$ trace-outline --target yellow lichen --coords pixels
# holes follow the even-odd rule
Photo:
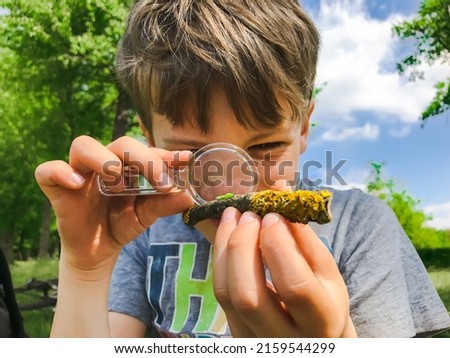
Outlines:
[[[327,199],[331,197],[331,193],[325,190],[319,191],[298,190],[294,192],[286,191],[281,191],[265,190],[254,194],[250,206],[251,210],[255,212],[262,217],[270,212],[275,212],[279,213],[285,217],[290,221],[295,222],[306,222],[312,219],[318,218],[320,214],[328,211],[326,203]]]

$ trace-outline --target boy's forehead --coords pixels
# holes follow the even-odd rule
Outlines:
[[[153,113],[152,124],[152,132],[161,144],[169,146],[185,145],[189,145],[197,147],[211,142],[224,141],[229,143],[231,139],[246,138],[252,141],[262,140],[274,135],[276,133],[281,134],[292,130],[298,125],[287,119],[275,126],[270,127],[260,126],[252,128],[247,128],[240,124],[234,116],[211,116],[211,126],[208,132],[204,134],[195,121],[190,120],[185,122],[181,125],[173,125],[167,117],[161,114]]]
[[[265,125],[253,114],[248,107],[246,113],[246,118],[239,118],[235,114],[224,91],[219,88],[215,88],[212,92],[209,114],[210,130],[206,133],[201,130],[197,116],[198,110],[195,106],[195,97],[183,105],[183,112],[180,118],[169,118],[163,113],[153,110],[151,115],[153,128],[161,126],[165,127],[170,125],[173,130],[180,130],[188,129],[193,131],[197,130],[203,134],[208,134],[209,131],[214,131],[216,127],[226,130],[228,124],[235,125],[250,129],[248,125],[251,122],[251,131],[258,132],[268,130],[273,130],[274,126],[269,126]],[[281,108],[281,113],[283,118],[280,122],[280,126],[283,126],[283,123],[292,121],[292,114],[287,101],[283,96],[277,95],[276,99]],[[170,124],[173,123],[180,123],[174,126]]]

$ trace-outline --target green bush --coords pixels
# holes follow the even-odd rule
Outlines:
[[[417,251],[421,259],[428,271],[445,268],[450,270],[450,248],[442,248],[438,249],[418,249]],[[450,278],[449,280],[449,286],[450,284]]]
[[[411,240],[416,249],[423,249],[450,248],[450,234],[444,230],[440,230],[427,226],[432,217],[424,213],[419,207],[420,201],[413,198],[404,190],[397,189],[395,181],[391,179],[387,180],[382,178],[382,165],[377,163],[371,163],[373,171],[373,180],[368,183],[367,188],[368,192],[378,197],[383,200],[392,208],[405,232]]]

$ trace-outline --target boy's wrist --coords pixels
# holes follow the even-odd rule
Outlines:
[[[71,260],[62,249],[59,265],[59,277],[61,278],[72,280],[73,282],[98,284],[105,281],[109,284],[110,277],[118,255],[104,260],[94,265],[84,266],[77,264],[75,260]]]
[[[109,258],[105,261],[94,266],[76,266],[77,261],[72,259],[63,249],[61,255],[59,269],[58,296],[53,324],[51,334],[52,337],[107,337],[110,335],[108,311],[108,296],[110,279],[115,260]],[[91,318],[95,316],[95,323]]]

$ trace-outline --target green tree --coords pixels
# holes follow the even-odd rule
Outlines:
[[[450,238],[445,231],[432,228],[427,225],[432,218],[431,216],[425,214],[419,207],[420,201],[415,199],[408,194],[406,190],[399,190],[394,180],[390,179],[383,179],[382,170],[383,165],[378,163],[371,163],[373,179],[368,183],[367,188],[369,193],[378,197],[387,203],[391,208],[397,217],[400,224],[416,248],[420,249],[425,248],[431,248],[450,247]]]
[[[425,62],[431,64],[441,60],[444,63],[450,64],[450,0],[422,0],[417,16],[414,19],[403,22],[394,26],[393,29],[395,34],[402,39],[415,38],[417,41],[417,46],[415,52],[405,58],[397,66],[399,72],[404,73],[408,68],[412,68],[412,79],[423,77],[423,73],[417,70],[417,66]],[[441,113],[448,109],[450,105],[450,79],[444,79],[435,85],[436,90],[436,94],[433,100],[423,112],[421,118],[423,121],[431,117]]]
[[[12,242],[17,247],[28,247],[43,256],[48,252],[51,221],[49,204],[36,185],[33,174],[36,166],[46,160],[66,158],[71,141],[78,135],[87,134],[105,142],[124,134],[130,123],[130,101],[118,88],[115,73],[115,57],[117,46],[124,29],[126,15],[132,0],[43,0],[39,1],[17,0],[0,0],[0,8],[7,9],[7,14],[0,16],[0,113],[2,120],[0,126],[0,152],[3,159],[0,177],[0,193],[2,200],[0,211],[0,245],[11,249]]]
[[[26,124],[28,118],[32,118],[45,111],[46,106],[45,101],[37,107],[38,100],[33,94],[23,91],[23,82],[10,82],[11,77],[16,75],[10,70],[17,65],[17,57],[10,51],[0,48],[0,119],[0,155],[2,159],[0,166],[0,194],[3,202],[0,208],[0,244],[9,258],[11,257],[13,244],[20,245],[24,248],[31,248],[33,239],[24,239],[34,234],[30,232],[30,228],[38,226],[36,204],[42,202],[41,196],[37,189],[31,183],[34,170],[31,163],[37,162],[39,144],[29,140],[34,129],[35,121]]]

